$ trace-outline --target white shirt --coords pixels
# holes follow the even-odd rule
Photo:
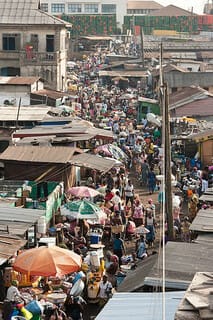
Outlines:
[[[101,298],[108,298],[106,291],[109,290],[109,291],[112,290],[112,284],[108,281],[105,282],[105,284],[102,280],[99,285],[100,290],[98,296]]]
[[[14,302],[17,297],[21,297],[21,295],[17,287],[13,286],[10,286],[7,291],[7,294],[6,299],[10,301]]]
[[[133,197],[134,196],[133,192],[134,190],[134,186],[132,185],[127,184],[125,187],[125,196],[129,197]]]

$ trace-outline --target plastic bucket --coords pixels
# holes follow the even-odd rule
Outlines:
[[[34,300],[30,302],[24,307],[34,315],[38,315],[42,313],[42,309],[38,302],[35,300]]]

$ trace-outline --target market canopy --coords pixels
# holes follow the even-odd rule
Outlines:
[[[70,194],[71,194],[79,198],[84,198],[84,197],[88,198],[92,198],[98,195],[100,195],[100,193],[96,190],[92,188],[85,186],[81,186],[77,187],[72,187],[69,189],[68,189],[67,193]]]
[[[81,256],[77,254],[70,250],[61,248],[56,246],[46,247],[47,246],[42,246],[38,248],[29,249],[19,254],[16,259],[13,266],[14,270],[19,272],[37,276],[62,276],[79,270],[81,266],[82,261]]]
[[[82,219],[99,220],[102,218],[106,218],[106,215],[102,209],[98,206],[92,202],[87,200],[79,200],[75,201],[71,201],[66,203],[64,207],[61,208],[61,214],[64,215],[69,215],[77,219]]]

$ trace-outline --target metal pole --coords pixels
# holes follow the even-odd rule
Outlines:
[[[164,185],[163,187],[165,196],[164,203],[165,213],[166,217],[168,234],[169,240],[173,240],[174,236],[173,226],[172,203],[172,198],[171,175],[171,152],[170,145],[171,147],[170,130],[169,108],[168,93],[168,85],[165,83],[163,75],[163,66],[162,68],[163,60],[163,46],[161,42],[160,51],[160,91],[161,95],[162,117],[163,121],[162,122],[163,144],[164,152],[164,168],[163,172],[164,178]],[[162,222],[165,223],[165,221]]]
[[[144,28],[140,27],[140,31],[141,45],[141,55],[142,65],[143,69],[145,64],[144,63],[144,38],[143,29]]]
[[[172,197],[171,176],[171,152],[170,145],[171,147],[170,130],[170,124],[168,94],[168,87],[166,83],[164,86],[164,120],[163,118],[164,124],[165,139],[164,152],[164,156],[165,166],[164,170],[165,182],[165,210],[167,222],[169,240],[173,240],[174,236],[173,222],[172,205]]]
[[[21,105],[21,97],[19,100],[18,110],[17,111],[16,124],[16,129],[18,129],[18,122],[19,116]]]

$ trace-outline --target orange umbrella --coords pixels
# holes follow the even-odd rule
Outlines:
[[[31,275],[40,276],[60,276],[77,271],[81,268],[82,260],[80,256],[72,251],[55,246],[50,247],[43,246],[36,248],[30,249],[18,255],[14,263],[13,268],[17,271],[23,273],[27,273]]]

